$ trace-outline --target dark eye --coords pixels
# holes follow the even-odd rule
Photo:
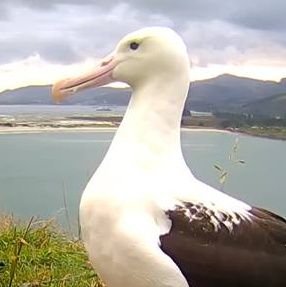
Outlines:
[[[131,42],[129,46],[131,48],[129,49],[136,50],[137,50],[139,46],[140,45],[136,42]]]

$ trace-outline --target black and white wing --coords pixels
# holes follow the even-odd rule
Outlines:
[[[191,287],[260,287],[264,286],[279,287],[286,287],[286,220],[266,210],[258,208],[252,208],[249,212],[249,219],[240,219],[238,214],[229,215],[222,214],[221,223],[218,229],[211,221],[211,216],[215,216],[205,206],[198,211],[192,203],[184,203],[184,206],[178,206],[174,209],[166,212],[172,223],[170,232],[160,237],[161,245],[161,249],[168,255],[169,255],[178,266]],[[223,223],[234,219],[240,222],[228,229],[228,225]],[[193,214],[197,212],[191,220],[189,215]]]

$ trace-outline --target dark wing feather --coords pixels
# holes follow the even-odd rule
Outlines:
[[[250,212],[252,221],[241,220],[240,224],[234,225],[231,233],[223,224],[219,230],[215,230],[214,226],[210,222],[210,218],[209,213],[202,211],[199,219],[190,220],[185,214],[185,210],[180,207],[172,211],[168,211],[167,214],[172,222],[172,226],[169,233],[160,237],[161,243],[161,249],[174,260],[186,278],[191,287],[260,287],[264,286],[279,287],[286,287],[286,223],[285,219],[265,210],[257,208],[252,208]],[[184,206],[191,210],[191,204]]]

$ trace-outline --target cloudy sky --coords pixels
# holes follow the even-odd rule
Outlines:
[[[286,77],[286,0],[280,0],[141,0],[45,0],[1,0],[0,5],[0,91],[17,87],[33,84],[44,84],[51,83],[57,79],[91,68],[99,58],[110,52],[118,40],[127,33],[145,26],[167,26],[173,28],[181,34],[187,44],[193,68],[193,80],[207,78],[224,73],[228,73],[255,78],[279,81],[281,77]]]

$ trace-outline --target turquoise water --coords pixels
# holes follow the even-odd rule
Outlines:
[[[76,132],[21,134],[6,134],[0,135],[0,211],[11,213],[22,218],[27,218],[34,215],[45,218],[56,217],[60,223],[66,224],[66,213],[64,209],[64,202],[66,198],[70,220],[73,224],[77,219],[78,207],[81,194],[89,178],[97,168],[104,156],[114,134],[112,131],[97,131],[93,132]],[[215,187],[220,187],[218,172],[213,165],[218,164],[229,172],[223,191],[246,201],[252,204],[270,209],[282,215],[286,216],[286,190],[285,186],[286,166],[286,141],[278,141],[239,135],[238,150],[235,158],[244,160],[246,164],[237,164],[229,160],[229,155],[237,137],[235,134],[200,131],[182,131],[182,138],[183,151],[187,162],[197,177]]]

